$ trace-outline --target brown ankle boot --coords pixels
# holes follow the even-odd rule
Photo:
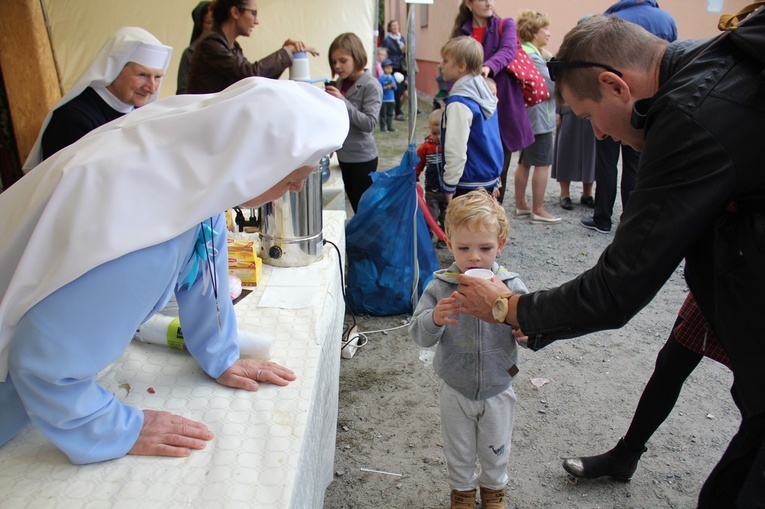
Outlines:
[[[505,490],[504,488],[496,490],[480,487],[481,509],[505,509]]]
[[[476,495],[476,489],[469,491],[462,491],[452,490],[451,495],[451,509],[475,509]]]

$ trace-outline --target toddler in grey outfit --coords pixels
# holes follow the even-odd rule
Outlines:
[[[502,323],[489,323],[459,312],[459,305],[455,299],[458,275],[472,268],[490,269],[515,294],[529,293],[517,274],[499,266],[495,261],[505,244],[509,233],[509,224],[503,207],[483,189],[453,199],[446,210],[445,226],[448,247],[456,259],[449,268],[437,271],[425,290],[414,313],[409,329],[410,335],[417,344],[424,347],[437,345],[433,365],[438,375],[443,381],[439,395],[442,433],[451,489],[452,507],[474,507],[476,495],[476,487],[480,487],[482,507],[503,508],[515,401],[512,380],[518,372],[518,356],[516,342],[509,326]],[[479,476],[477,462],[481,465]]]

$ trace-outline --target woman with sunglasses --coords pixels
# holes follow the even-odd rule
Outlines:
[[[294,52],[307,52],[315,56],[319,54],[315,49],[300,41],[288,39],[280,50],[258,61],[250,62],[244,57],[242,49],[236,40],[240,36],[249,37],[255,25],[259,24],[257,4],[256,0],[215,0],[210,7],[213,17],[213,27],[196,46],[192,60],[188,78],[187,93],[199,94],[219,92],[243,78],[254,76],[277,78],[292,64]]]
[[[484,54],[483,75],[494,79],[497,85],[497,96],[498,100],[497,111],[504,154],[500,193],[498,198],[501,204],[504,198],[508,170],[512,152],[518,151],[534,142],[534,135],[526,112],[521,89],[506,70],[508,65],[515,57],[518,47],[515,21],[511,18],[500,18],[493,12],[494,0],[462,0],[452,33],[452,37],[468,35],[482,43]],[[525,215],[530,215],[530,211],[525,211]]]

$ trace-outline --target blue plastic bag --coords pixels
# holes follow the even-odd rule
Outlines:
[[[423,216],[417,205],[415,166],[418,160],[415,145],[410,145],[398,167],[371,175],[374,184],[362,195],[357,211],[346,227],[346,246],[348,265],[346,297],[353,314],[365,313],[378,316],[411,313],[425,287],[439,267],[435,251]]]

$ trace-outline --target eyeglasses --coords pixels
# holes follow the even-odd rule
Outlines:
[[[622,76],[622,72],[607,65],[599,63],[586,61],[573,61],[557,60],[553,57],[547,64],[551,80],[555,81],[556,69],[569,68],[586,68],[595,67],[604,69],[615,74],[621,78]]]
[[[257,9],[248,8],[242,7],[237,7],[241,13],[242,12],[247,11],[255,17],[257,17],[257,13],[258,13]]]

